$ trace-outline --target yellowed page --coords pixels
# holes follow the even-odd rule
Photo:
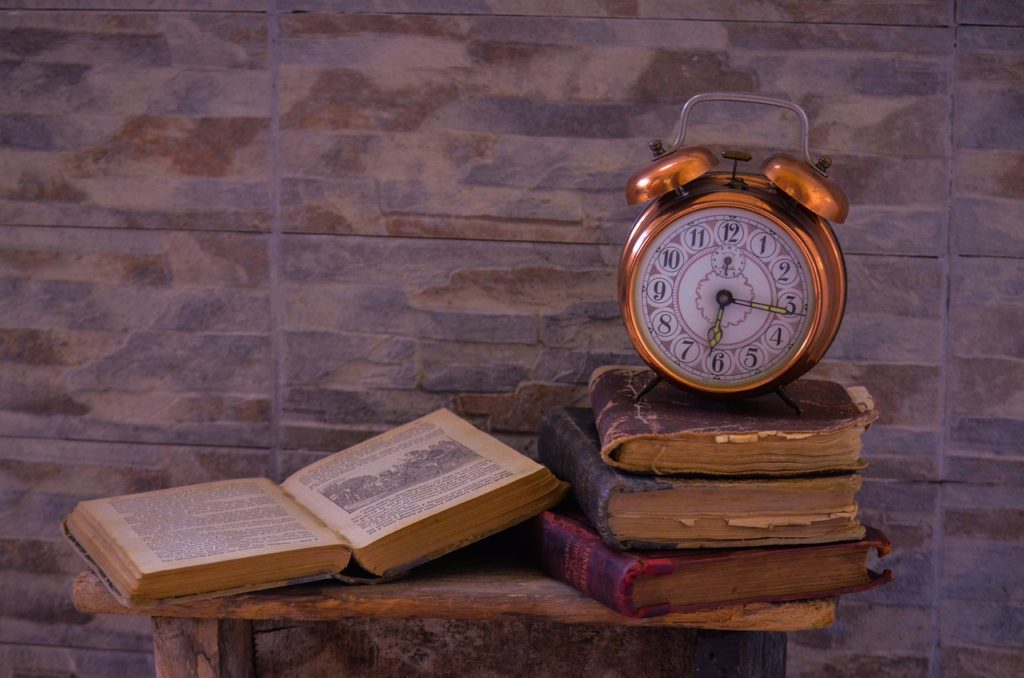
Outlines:
[[[341,535],[355,548],[361,548],[384,536],[452,506],[490,491],[540,469],[540,465],[446,410],[442,409],[350,448],[334,454],[294,474],[281,485],[293,497]]]
[[[80,508],[89,512],[114,541],[120,544],[143,574],[321,545],[340,543],[338,538],[301,507],[297,505],[269,480],[257,478],[214,482],[84,502]]]

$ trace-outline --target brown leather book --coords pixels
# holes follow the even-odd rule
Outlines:
[[[815,544],[862,539],[866,531],[857,519],[856,493],[861,485],[861,475],[854,473],[778,478],[703,478],[658,476],[630,473],[613,468],[601,459],[593,414],[590,409],[562,408],[546,414],[538,435],[538,458],[560,478],[570,483],[577,503],[607,544],[617,549],[725,548],[776,545]]]
[[[600,439],[602,457],[609,465],[632,472],[654,474],[687,474],[711,476],[786,476],[857,471],[867,467],[860,455],[862,434],[877,417],[871,397],[863,387],[846,388],[836,382],[801,378],[786,388],[789,395],[802,409],[799,415],[775,394],[735,401],[711,400],[691,394],[663,382],[636,402],[635,397],[652,377],[649,370],[630,367],[601,367],[594,372],[588,385]]]
[[[533,548],[542,565],[551,575],[568,583],[587,595],[626,616],[644,618],[740,603],[777,602],[834,596],[869,590],[883,585],[893,578],[890,569],[878,574],[867,568],[867,560],[873,550],[881,557],[891,552],[890,542],[882,532],[870,527],[862,540],[801,546],[665,551],[615,550],[604,543],[596,531],[578,516],[548,510],[527,523]]]

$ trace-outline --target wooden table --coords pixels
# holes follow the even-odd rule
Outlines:
[[[747,604],[641,620],[627,619],[514,557],[496,557],[493,549],[471,548],[431,563],[398,582],[365,586],[319,583],[184,603],[151,611],[121,607],[92,572],[80,573],[73,585],[74,605],[85,613],[153,616],[155,670],[160,677],[337,676],[447,675],[514,676],[574,675],[783,676],[785,671],[785,631],[826,627],[835,620],[836,598],[776,604]]]

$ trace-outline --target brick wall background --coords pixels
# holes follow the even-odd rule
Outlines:
[[[896,582],[882,591],[845,599],[833,629],[790,635],[792,676],[1018,676],[1024,665],[1024,455],[1024,181],[1024,4],[997,0],[610,2],[350,0],[2,0],[0,33],[0,675],[138,675],[150,670],[148,629],[131,619],[82,616],[69,606],[68,583],[82,566],[58,537],[57,522],[80,499],[249,474],[281,476],[316,457],[446,404],[529,453],[541,412],[577,398],[593,366],[634,360],[615,302],[614,266],[634,215],[621,196],[625,178],[648,159],[647,139],[670,136],[681,102],[701,91],[725,90],[791,97],[811,115],[811,149],[835,157],[834,176],[852,198],[851,219],[836,229],[847,254],[851,289],[843,331],[817,374],[869,386],[883,414],[868,436],[863,514],[894,538]],[[695,110],[688,141],[765,153],[796,148],[797,123],[772,109],[707,104]]]

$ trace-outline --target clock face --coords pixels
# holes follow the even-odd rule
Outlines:
[[[756,212],[731,207],[709,207],[690,212],[667,225],[648,245],[639,260],[631,291],[640,331],[648,348],[670,369],[690,381],[713,388],[742,387],[784,369],[809,331],[815,306],[814,289],[806,259],[795,241],[778,224]]]

